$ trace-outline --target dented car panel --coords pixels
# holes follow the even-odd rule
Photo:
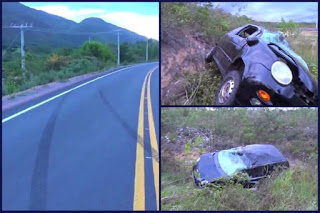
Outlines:
[[[225,76],[230,72],[236,70],[241,74],[241,82],[235,92],[235,103],[241,105],[252,105],[251,99],[258,99],[262,105],[318,105],[318,83],[312,76],[309,71],[306,62],[292,50],[289,44],[281,34],[272,32],[259,26],[251,25],[245,25],[229,32],[222,37],[211,51],[207,54],[206,61],[210,62],[214,60],[223,76]],[[284,62],[290,68],[293,78],[289,85],[284,85],[278,82],[271,73],[273,64],[278,61]],[[265,90],[270,96],[270,101],[265,101],[256,94],[259,89]]]
[[[217,183],[220,178],[230,178],[234,175],[241,173],[247,173],[249,177],[249,185],[256,184],[259,180],[268,176],[278,167],[289,168],[289,162],[281,152],[277,148],[272,145],[266,144],[255,144],[226,150],[213,153],[209,153],[201,155],[198,161],[193,168],[193,177],[195,182],[198,186],[202,186],[208,183]]]

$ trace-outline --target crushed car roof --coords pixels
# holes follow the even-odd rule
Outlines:
[[[243,152],[246,156],[250,162],[255,164],[255,166],[259,166],[263,165],[276,163],[284,161],[288,161],[287,160],[284,156],[275,146],[268,144],[254,144],[252,145],[248,145],[243,147],[233,148],[235,149]]]

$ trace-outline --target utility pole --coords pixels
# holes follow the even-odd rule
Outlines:
[[[117,33],[118,47],[118,57],[117,64],[119,67],[120,63],[120,46],[119,41],[120,43],[119,36],[119,30]]]
[[[146,48],[146,61],[148,61],[148,39],[147,37]]]
[[[27,25],[22,25],[22,23],[19,27],[19,25],[15,25],[11,24],[11,28],[19,28],[21,32],[21,59],[22,57],[21,65],[22,69],[25,69],[25,58],[24,43],[24,30],[28,28],[31,28],[32,26],[33,25],[29,26],[26,24]]]

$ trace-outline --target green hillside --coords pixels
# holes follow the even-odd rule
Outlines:
[[[19,25],[28,23],[33,25],[33,27],[25,32],[25,46],[31,48],[38,47],[43,45],[54,48],[67,46],[70,47],[79,47],[84,42],[90,39],[104,43],[113,43],[117,42],[117,35],[115,31],[120,30],[120,43],[127,42],[133,43],[139,41],[146,41],[147,38],[125,29],[106,22],[98,18],[88,18],[79,23],[54,15],[41,11],[33,9],[16,2],[4,2],[2,5],[2,46],[5,48],[17,37],[20,32],[19,30],[10,28],[11,24]],[[19,46],[19,42],[15,42],[12,46]],[[112,32],[114,33],[102,34],[100,32]]]

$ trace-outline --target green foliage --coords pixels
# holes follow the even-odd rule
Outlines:
[[[312,63],[309,65],[311,70],[310,69],[311,73],[316,80],[318,77],[318,66],[316,64]]]
[[[10,94],[14,92],[15,92],[16,89],[15,82],[11,80],[10,79],[7,83],[6,88],[7,92]]]
[[[21,62],[20,53],[17,48],[11,48],[3,55],[2,68],[2,96],[25,90],[35,86],[49,83],[55,81],[64,81],[75,76],[110,68],[115,65],[115,56],[107,45],[94,41],[85,43],[79,48],[64,48],[51,50],[49,47],[39,46],[30,46],[31,49],[38,52],[38,54],[27,52],[26,59],[26,70],[21,70]],[[151,51],[149,55],[154,59],[158,57],[158,43],[150,39],[149,51]],[[143,45],[143,57],[145,57],[145,43],[139,43],[135,44],[129,44],[134,47]],[[138,58],[134,56],[132,60],[130,60],[130,63],[137,63]],[[136,50],[133,47],[132,52]],[[134,55],[133,52],[130,53]]]
[[[318,200],[318,176],[316,172],[305,167],[298,167],[280,172],[273,173],[272,177],[262,180],[258,185],[258,191],[251,191],[243,187],[240,183],[248,181],[248,175],[243,173],[234,176],[230,179],[220,178],[220,184],[209,184],[202,189],[197,189],[194,185],[192,179],[186,179],[189,175],[186,170],[177,168],[174,163],[162,160],[161,164],[164,168],[161,169],[161,204],[162,210],[180,210],[189,211],[196,210],[200,211],[243,210],[265,210],[289,210],[293,211],[306,210],[317,210]]]
[[[93,41],[89,42],[85,42],[80,48],[80,53],[81,51],[82,55],[89,56],[93,56],[98,58],[103,61],[110,61],[115,62],[116,60],[116,58],[114,54],[113,54],[108,46],[96,41]]]
[[[314,108],[297,108],[294,110],[284,111],[280,108],[276,108],[272,110],[268,108],[259,108],[254,110],[243,108],[211,108],[215,110],[209,110],[205,108],[190,108],[163,108],[161,114],[161,124],[162,134],[171,133],[176,133],[177,128],[191,127],[197,129],[201,129],[202,132],[210,132],[213,138],[203,145],[205,149],[208,146],[217,147],[217,141],[232,141],[234,146],[238,146],[246,144],[261,143],[268,143],[276,145],[279,148],[290,153],[294,156],[299,157],[302,159],[312,153],[316,153],[318,147],[317,142],[317,125],[318,111]],[[184,137],[190,137],[188,131],[181,132]],[[195,139],[195,145],[200,144],[200,138]],[[225,147],[224,143],[221,143],[222,148]]]
[[[199,151],[199,155],[203,154],[205,152],[205,148],[203,147],[201,147]]]
[[[68,57],[64,56],[60,56],[57,54],[53,54],[52,56],[48,57],[47,62],[46,60],[46,65],[48,70],[59,70],[63,67],[67,66],[70,62]]]
[[[141,42],[131,43],[125,42],[120,45],[120,59],[122,64],[129,64],[137,62],[144,62],[146,59],[146,41],[139,41]],[[159,42],[151,39],[149,39],[148,42],[148,60],[151,61],[158,60],[159,58]]]
[[[248,173],[236,173],[238,174],[234,174],[231,178],[232,181],[241,183],[248,182],[250,179]]]
[[[297,166],[296,168],[284,171],[278,175],[274,175],[271,179],[264,180],[261,184],[262,189],[260,196],[264,204],[263,208],[271,210],[316,210],[318,201],[317,199],[318,195],[318,175],[312,170],[308,167]]]
[[[162,26],[161,30],[161,35],[167,35],[164,33],[170,29],[174,29],[178,27],[181,27],[193,30],[193,31],[204,32],[206,36],[212,40],[216,40],[230,30],[245,24],[252,23],[257,23],[251,19],[246,16],[233,16],[230,14],[225,12],[217,6],[215,6],[211,3],[182,2],[171,2],[169,3],[161,3],[161,15],[162,19],[161,22]],[[246,9],[237,4],[233,4],[234,10],[239,11]],[[170,39],[170,36],[165,36],[161,38],[163,40]]]
[[[297,54],[303,58],[308,65],[310,71],[312,75],[315,79],[318,79],[318,37],[316,36],[305,36],[302,34],[297,34],[297,36],[291,36],[287,37],[288,42],[289,42],[291,47]]]
[[[186,143],[184,149],[186,153],[189,153],[191,151],[192,147],[192,142],[190,141]]]
[[[284,19],[285,18],[281,18],[281,23],[279,23],[279,27],[282,32],[287,33],[288,33],[290,37],[291,36],[294,34],[300,33],[299,32],[299,24],[294,22],[291,18],[287,23]]]
[[[61,70],[64,71],[74,73],[87,73],[91,71],[95,70],[94,64],[89,60],[85,58],[83,59],[78,59],[71,62],[69,66],[68,66]]]
[[[173,134],[169,134],[168,138],[169,136],[169,140],[173,140],[176,139],[178,135],[176,134],[178,133],[171,133]]]
[[[187,72],[178,77],[185,82],[184,86],[186,91],[186,96],[178,100],[174,100],[173,104],[187,105],[191,105],[195,103],[200,104],[215,104],[215,96],[218,90],[222,77],[217,68],[214,64],[209,64],[207,71],[196,73],[198,72],[190,73],[192,72]]]
[[[44,84],[50,83],[55,81],[57,78],[56,73],[55,75],[55,71],[51,70],[49,72],[41,73],[39,77],[41,83],[42,82]]]
[[[200,178],[200,173],[194,170],[193,173],[196,178]]]
[[[66,48],[62,48],[57,51],[58,56],[59,55],[66,56],[70,56],[76,52],[76,50],[72,48],[70,48],[64,47]]]
[[[200,144],[203,140],[201,136],[199,134],[198,136],[195,140],[195,146],[199,146]]]
[[[244,144],[248,144],[255,143],[255,131],[254,124],[247,116],[242,118],[242,123],[243,127],[240,132],[240,140],[244,142]]]

